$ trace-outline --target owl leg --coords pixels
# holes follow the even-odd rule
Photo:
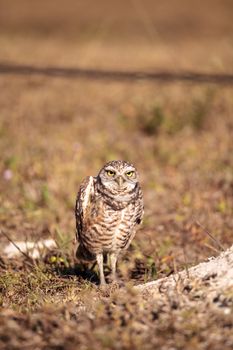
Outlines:
[[[100,283],[101,285],[105,285],[106,283],[104,275],[103,262],[103,254],[101,253],[99,254],[97,254],[96,258],[99,270],[100,278]]]
[[[114,252],[115,253],[110,253],[110,260],[111,270],[112,280],[115,281],[117,280],[116,273],[116,266],[118,254]]]

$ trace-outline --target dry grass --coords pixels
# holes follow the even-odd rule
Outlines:
[[[203,260],[219,251],[219,247],[196,221],[200,222],[226,249],[232,242],[233,146],[232,142],[233,116],[232,88],[183,84],[168,85],[143,82],[128,83],[25,77],[2,76],[0,82],[0,153],[0,214],[1,228],[14,240],[36,240],[52,236],[57,242],[59,247],[31,265],[24,257],[9,261],[4,255],[0,261],[0,301],[1,305],[0,328],[0,347],[4,349],[77,349],[113,349],[151,349],[157,347],[161,349],[230,349],[232,345],[232,318],[218,302],[216,308],[208,310],[207,302],[201,307],[186,300],[195,300],[194,289],[167,296],[163,302],[156,300],[151,301],[132,290],[132,285],[162,277]],[[25,0],[19,9],[16,1],[10,14],[5,2],[0,1],[5,7],[4,18],[1,11],[1,61],[47,65],[124,69],[189,69],[212,72],[232,72],[232,23],[229,19],[231,2],[211,2],[212,11],[208,11],[209,1],[199,10],[195,7],[190,27],[190,10],[184,1],[171,7],[168,3],[158,5],[158,11],[147,11],[151,18],[145,22],[127,3],[124,8],[118,4],[111,12],[106,1],[97,10],[81,2],[74,8],[67,6],[64,11],[48,2],[47,17],[42,15],[40,5],[34,12]],[[97,289],[95,273],[83,271],[73,260],[72,251],[75,224],[73,210],[77,190],[80,182],[86,175],[95,175],[104,162],[115,158],[129,159],[138,166],[145,197],[145,220],[132,245],[119,264],[119,277],[126,287],[119,290],[112,285],[105,291]],[[227,306],[231,307],[232,291],[227,291]],[[101,22],[103,8],[108,8],[108,16]],[[6,237],[1,236],[2,247],[8,243]],[[78,5],[81,15],[75,23]],[[205,286],[200,284],[198,291],[205,291]]]

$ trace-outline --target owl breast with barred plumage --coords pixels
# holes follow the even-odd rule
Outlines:
[[[76,205],[76,216],[77,238],[79,246],[75,255],[82,260],[101,260],[100,255],[107,254],[111,254],[117,258],[120,251],[127,248],[135,235],[136,230],[142,219],[143,213],[143,201],[142,192],[138,180],[138,174],[136,168],[131,164],[127,162],[119,160],[120,161],[112,161],[104,165],[97,177],[87,177],[81,185],[77,198]]]

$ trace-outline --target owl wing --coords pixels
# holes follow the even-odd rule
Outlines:
[[[94,177],[90,176],[85,178],[83,182],[81,183],[77,197],[75,210],[76,222],[76,235],[77,241],[80,241],[82,236],[83,226],[88,207],[94,194],[94,185],[96,180]]]
[[[135,207],[136,211],[135,216],[135,220],[136,224],[141,224],[143,218],[144,212],[144,211],[143,194],[141,188],[139,187],[138,199]]]
[[[134,228],[131,231],[129,235],[127,241],[126,239],[125,246],[122,248],[127,250],[132,241],[135,235],[136,231],[136,226],[140,224],[141,224],[144,212],[143,195],[141,188],[139,187],[137,200],[136,200],[134,209],[133,224]]]

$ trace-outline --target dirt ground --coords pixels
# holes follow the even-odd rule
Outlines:
[[[162,299],[140,294],[133,286],[167,276],[197,264],[231,246],[233,235],[233,87],[214,84],[173,83],[140,81],[134,82],[56,78],[37,76],[0,75],[0,243],[0,349],[143,349],[231,349],[233,345],[232,287],[215,296],[214,307],[209,307],[209,299],[205,298],[208,279],[180,286]],[[233,74],[233,10],[231,1],[162,1],[100,1],[98,7],[89,1],[60,1],[32,2],[25,0],[8,2],[0,0],[0,63],[27,64],[34,66],[73,67],[102,69],[155,71],[160,70]],[[74,204],[80,182],[86,175],[95,175],[105,162],[113,159],[125,159],[135,163],[139,171],[145,202],[145,216],[143,224],[129,249],[119,262],[118,270],[120,286],[109,285],[106,289],[100,289],[95,271],[84,270],[73,258],[73,242],[75,229]],[[55,240],[58,247],[41,252],[40,259],[33,260],[23,255],[10,259],[2,253],[10,238],[14,241],[38,241],[46,238]]]

